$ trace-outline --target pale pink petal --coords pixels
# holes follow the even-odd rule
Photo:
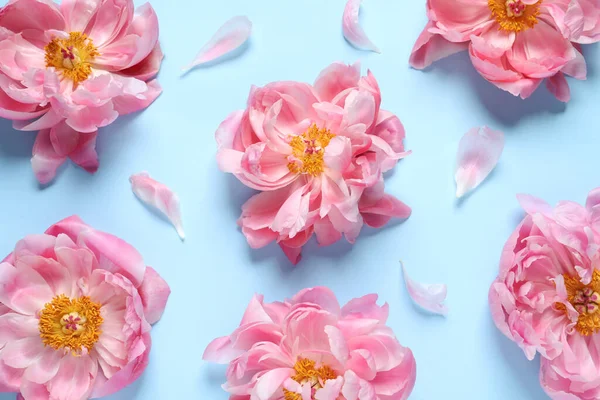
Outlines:
[[[423,69],[429,66],[434,62],[456,53],[467,50],[469,42],[456,43],[448,41],[442,35],[432,33],[428,30],[435,27],[435,22],[430,21],[423,30],[416,42],[411,53],[409,62],[412,67],[416,69]]]
[[[56,172],[59,166],[65,162],[67,157],[58,155],[55,150],[51,142],[50,133],[50,128],[39,132],[33,147],[33,155],[31,162],[34,173],[38,181],[42,184],[46,184],[53,180],[56,175]]]
[[[455,177],[457,188],[456,196],[459,198],[479,185],[489,174],[493,170],[497,163],[503,150],[504,144],[504,134],[499,131],[494,131],[485,126],[480,128],[474,128],[469,131],[461,138],[458,150]]]
[[[169,296],[171,292],[169,285],[166,282],[153,268],[147,266],[143,282],[139,289],[140,294],[144,307],[144,315],[149,324],[155,324],[161,317],[164,311]]]
[[[344,10],[342,22],[342,30],[345,38],[354,46],[360,49],[373,51],[380,54],[381,52],[376,45],[372,43],[363,30],[359,22],[359,11],[362,0],[348,0],[348,1]]]
[[[292,374],[292,370],[289,368],[278,368],[269,371],[259,378],[252,394],[252,398],[256,398],[258,400],[269,400],[276,392],[287,378]]]
[[[181,239],[185,239],[185,235],[183,229],[180,210],[179,199],[176,193],[163,184],[151,178],[147,172],[131,175],[130,180],[134,194],[143,202],[161,211],[172,223]]]
[[[590,211],[597,206],[600,206],[600,188],[596,188],[589,192],[587,199],[586,200],[586,208]]]
[[[229,20],[224,24],[220,28],[202,48],[192,63],[182,69],[184,71],[188,71],[194,67],[216,59],[236,49],[246,42],[250,35],[252,30],[252,23],[246,16],[238,16]]]
[[[519,203],[523,209],[527,214],[532,215],[539,213],[547,217],[551,217],[553,213],[553,209],[548,203],[541,199],[531,195],[525,194],[517,194],[517,199]]]
[[[325,326],[325,332],[329,340],[329,344],[331,348],[331,352],[336,358],[339,361],[343,364],[345,364],[349,357],[349,352],[347,344],[343,334],[341,330],[335,326]]]
[[[546,80],[546,85],[549,91],[560,101],[567,103],[570,99],[570,89],[567,81],[563,73],[560,72],[555,75],[551,77]]]
[[[402,269],[405,282],[409,295],[415,303],[424,309],[436,314],[447,315],[448,311],[447,307],[442,303],[445,301],[447,293],[447,285],[443,284],[422,284],[414,281],[409,277],[403,264],[402,265]]]
[[[322,389],[318,389],[314,397],[315,400],[336,400],[339,398],[340,392],[344,382],[343,376],[339,376],[335,379],[331,379],[326,381]]]

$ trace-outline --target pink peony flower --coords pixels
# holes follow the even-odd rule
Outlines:
[[[0,369],[0,392],[21,392],[18,398],[26,400],[45,400],[50,399],[77,400],[110,395],[136,380],[146,367],[151,346],[150,325],[159,320],[164,310],[170,291],[166,282],[151,268],[145,266],[139,253],[127,243],[111,235],[94,230],[74,216],[53,225],[42,235],[31,235],[18,242],[14,251],[0,265]]]
[[[582,54],[571,42],[590,43],[600,40],[600,3],[593,0],[427,0],[428,23],[416,42],[409,63],[415,68],[421,69],[440,59],[457,52],[468,49],[474,67],[486,79],[500,88],[522,98],[528,98],[546,77],[549,90],[560,100],[565,102],[570,99],[570,90],[564,74],[580,79],[586,79],[586,64]]]
[[[251,301],[238,328],[231,335],[216,339],[209,344],[204,354],[205,360],[229,365],[227,371],[227,383],[222,386],[235,400],[364,400],[387,399],[402,400],[407,399],[413,388],[416,377],[416,364],[411,350],[400,345],[390,328],[385,325],[388,315],[388,304],[379,307],[376,303],[378,296],[373,294],[352,300],[341,309],[333,293],[327,288],[321,287],[303,290],[286,302],[264,303],[262,296],[255,296]]]
[[[95,148],[97,129],[113,122],[118,116],[141,110],[153,102],[162,91],[156,80],[151,80],[158,72],[163,57],[158,40],[158,22],[156,14],[148,3],[140,7],[134,12],[133,0],[63,0],[59,6],[48,0],[10,0],[6,6],[0,9],[0,117],[14,120],[14,128],[22,130],[39,131],[33,150],[32,166],[38,180],[45,184],[54,178],[57,168],[68,158],[89,172],[95,172],[99,166]]]
[[[561,202],[554,209],[541,200],[528,196],[520,195],[519,199],[527,215],[505,245],[500,262],[500,274],[490,288],[489,300],[493,318],[500,331],[520,346],[528,358],[532,360],[537,351],[543,356],[540,378],[545,391],[555,400],[590,400],[600,398],[600,372],[597,367],[600,363],[600,253],[600,187],[590,193],[585,207],[573,202]]]
[[[374,227],[382,227],[393,217],[408,218],[411,209],[395,198],[384,193],[383,173],[393,168],[398,160],[406,156],[403,145],[404,129],[400,121],[394,114],[380,109],[381,97],[377,82],[371,72],[361,78],[359,63],[350,66],[335,63],[326,68],[312,85],[299,82],[273,82],[262,88],[251,87],[247,110],[231,113],[215,133],[219,148],[217,157],[220,168],[235,175],[246,186],[262,191],[244,204],[241,217],[238,222],[251,247],[260,248],[276,240],[293,264],[299,261],[301,248],[314,233],[320,245],[328,245],[337,241],[344,235],[349,242],[354,243],[364,223]]]

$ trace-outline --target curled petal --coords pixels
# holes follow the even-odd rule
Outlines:
[[[181,239],[185,239],[185,235],[183,230],[180,209],[179,198],[173,191],[163,184],[151,178],[147,172],[141,172],[130,177],[131,186],[134,193],[141,201],[161,211],[172,223]]]
[[[555,75],[551,77],[546,80],[546,85],[549,91],[560,101],[567,103],[570,99],[570,89],[567,81],[563,73],[560,72]]]
[[[442,303],[445,301],[447,293],[447,284],[422,284],[414,281],[409,277],[403,264],[402,265],[402,269],[405,282],[409,295],[415,303],[424,309],[433,313],[443,315],[447,315],[449,309]]]
[[[381,53],[378,47],[373,43],[369,39],[362,28],[359,22],[359,11],[361,0],[348,0],[344,12],[342,22],[342,28],[344,37],[354,46],[360,49],[373,51],[377,53]]]
[[[499,131],[494,131],[485,126],[480,128],[474,128],[467,132],[461,139],[459,145],[455,174],[455,179],[457,187],[456,197],[460,198],[466,193],[474,189],[486,178],[496,165],[503,150],[504,144],[504,134]]]
[[[185,72],[198,65],[200,65],[216,59],[236,49],[246,42],[250,35],[252,30],[252,23],[246,16],[238,16],[229,20],[219,28],[219,29],[201,49],[192,63],[181,69]]]

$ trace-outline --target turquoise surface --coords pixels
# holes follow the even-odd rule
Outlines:
[[[417,383],[410,400],[456,399],[533,400],[546,398],[538,383],[539,361],[528,362],[518,347],[502,336],[492,323],[487,304],[488,287],[496,275],[501,247],[522,216],[514,194],[528,192],[554,203],[563,198],[583,202],[588,191],[600,184],[599,134],[600,48],[591,45],[584,48],[590,73],[586,82],[571,80],[572,100],[567,106],[555,100],[543,86],[527,101],[515,98],[484,81],[473,69],[465,53],[448,58],[424,72],[408,69],[408,58],[413,44],[426,22],[425,0],[407,1],[365,0],[361,18],[366,33],[382,50],[382,55],[354,50],[341,36],[341,18],[346,0],[260,1],[154,0],[152,4],[160,18],[161,42],[166,56],[159,78],[165,93],[145,112],[123,118],[101,131],[98,140],[101,169],[93,176],[72,165],[63,168],[54,184],[41,189],[35,180],[29,162],[35,133],[13,131],[9,122],[0,121],[0,255],[9,253],[17,240],[28,234],[43,232],[50,224],[76,213],[95,228],[113,233],[134,245],[170,284],[173,292],[162,320],[153,328],[151,362],[141,379],[110,399],[228,399],[220,385],[225,379],[225,367],[202,363],[202,351],[213,338],[230,333],[237,325],[253,293],[263,293],[269,302],[289,297],[304,287],[326,285],[335,291],[341,302],[375,291],[391,307],[389,322],[402,343],[412,349],[418,363]],[[244,107],[250,87],[276,80],[313,81],[322,68],[334,61],[358,61],[374,72],[383,93],[383,107],[396,113],[407,128],[406,146],[413,151],[386,179],[387,191],[413,207],[413,215],[403,224],[393,224],[380,231],[365,229],[354,246],[342,242],[322,249],[312,242],[305,248],[303,261],[294,269],[275,244],[259,251],[251,250],[235,224],[242,204],[253,192],[216,168],[214,131],[229,112]],[[506,146],[498,167],[475,193],[458,203],[454,197],[453,171],[458,140],[470,127],[487,124],[506,133]],[[204,43],[230,16],[248,15],[255,27],[246,51],[219,64],[180,76],[180,68],[190,62]],[[171,226],[141,205],[131,192],[128,176],[146,170],[180,194],[187,240],[182,244]],[[423,314],[412,305],[401,280],[399,260],[403,260],[414,280],[448,284],[448,319]],[[0,399],[12,399],[15,395],[0,395]]]

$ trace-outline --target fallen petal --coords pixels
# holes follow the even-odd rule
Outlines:
[[[344,37],[354,46],[360,49],[373,51],[377,53],[381,53],[378,47],[373,43],[369,39],[362,28],[359,22],[359,11],[361,0],[348,0],[344,12],[342,22],[342,28]]]
[[[194,67],[216,59],[236,49],[244,43],[250,36],[252,28],[252,23],[246,16],[238,16],[229,20],[219,28],[219,29],[213,36],[202,48],[192,63],[181,69],[186,72]]]
[[[495,131],[485,126],[478,128],[474,128],[469,131],[461,138],[458,149],[455,176],[457,188],[456,196],[459,198],[476,187],[486,178],[496,165],[502,153],[504,145],[504,134],[499,131]]]
[[[171,221],[181,239],[185,239],[185,235],[183,230],[180,209],[179,198],[173,191],[163,184],[151,178],[147,172],[141,172],[130,177],[131,186],[134,193],[141,201],[158,209]]]
[[[433,313],[446,316],[448,312],[448,308],[442,303],[445,301],[447,294],[447,284],[422,284],[414,281],[408,276],[403,263],[401,262],[404,279],[409,295],[415,303],[424,309]]]

